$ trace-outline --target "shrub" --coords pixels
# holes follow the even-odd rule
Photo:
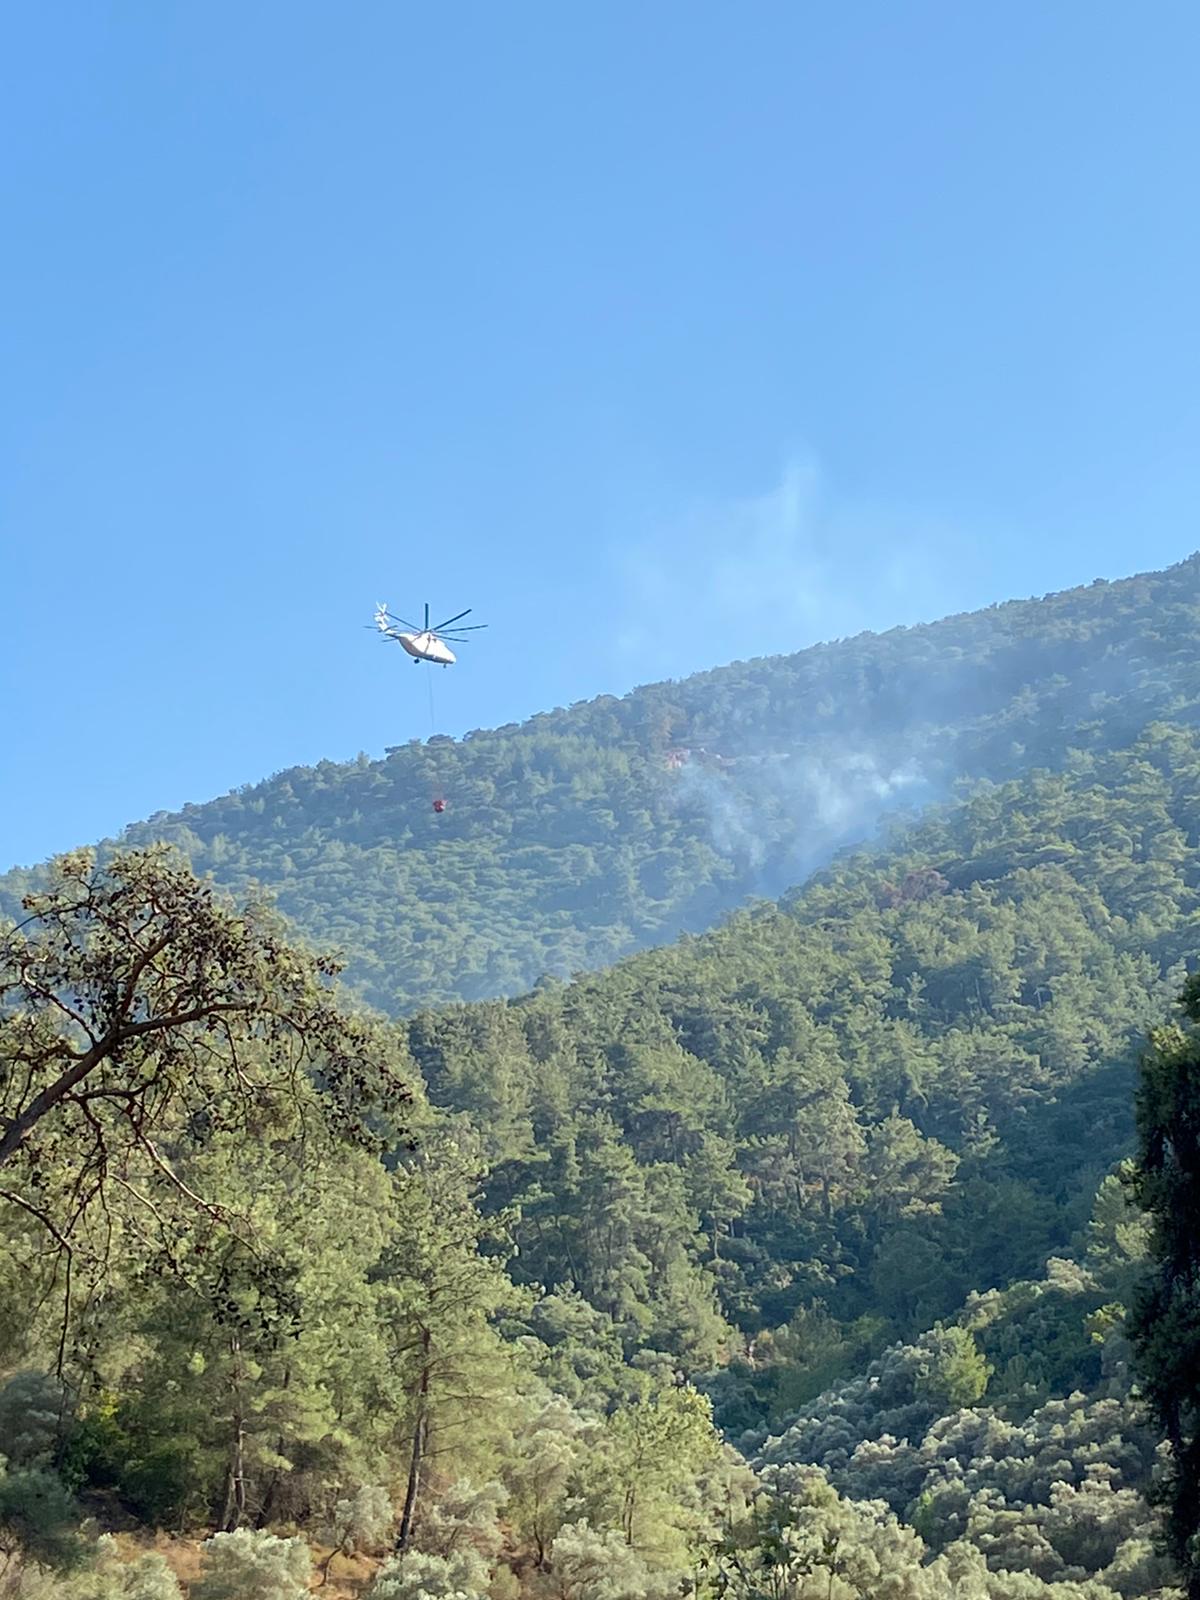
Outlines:
[[[387,1562],[377,1575],[363,1600],[489,1600],[488,1570],[482,1558],[473,1548],[465,1547],[446,1557],[415,1551],[410,1551]]]
[[[312,1567],[310,1553],[304,1541],[298,1538],[283,1539],[262,1531],[240,1529],[234,1532],[217,1534],[203,1544],[204,1564],[202,1576],[191,1588],[189,1600],[307,1600]]]

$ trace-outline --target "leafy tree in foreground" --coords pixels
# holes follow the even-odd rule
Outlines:
[[[1150,1251],[1154,1273],[1136,1300],[1131,1323],[1132,1340],[1142,1375],[1145,1394],[1171,1445],[1171,1462],[1163,1489],[1169,1545],[1186,1579],[1189,1600],[1200,1598],[1200,1026],[1200,976],[1190,977],[1180,999],[1191,1028],[1172,1026],[1155,1030],[1142,1064],[1137,1106],[1138,1148],[1132,1179],[1135,1195],[1152,1220]]]
[[[125,1208],[138,1224],[116,1234],[127,1248],[137,1237],[156,1255],[170,1257],[179,1207],[221,1225],[231,1214],[193,1189],[184,1176],[185,1159],[221,1134],[258,1138],[305,1102],[337,1135],[364,1146],[392,1133],[408,1095],[393,1065],[395,1049],[379,1025],[346,1011],[329,985],[336,964],[293,947],[269,911],[229,906],[168,849],[123,852],[101,867],[87,851],[58,858],[47,890],[24,897],[25,920],[0,937],[0,1199],[44,1230],[43,1245],[70,1270],[77,1247],[101,1265],[114,1241],[113,1213]]]

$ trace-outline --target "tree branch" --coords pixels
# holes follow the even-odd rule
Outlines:
[[[60,1249],[68,1254],[72,1254],[72,1247],[69,1241],[59,1230],[50,1218],[36,1206],[15,1192],[5,1189],[0,1189],[0,1200],[5,1200],[25,1211],[37,1220],[49,1232],[59,1245]]]

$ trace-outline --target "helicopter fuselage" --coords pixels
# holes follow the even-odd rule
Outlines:
[[[446,666],[455,663],[457,658],[443,640],[430,630],[417,633],[402,633],[393,635],[408,654],[415,659]]]

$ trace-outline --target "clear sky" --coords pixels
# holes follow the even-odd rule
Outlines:
[[[1193,3],[1016,0],[1003,4],[685,0],[423,4],[289,0],[70,0],[7,9],[1,75],[0,531],[5,625],[0,865],[32,860],[300,762],[351,757],[430,732],[424,672],[361,629],[378,598],[409,614],[428,598],[443,616],[470,604],[490,626],[437,681],[437,725],[453,733],[730,660],[1171,563],[1200,546],[1199,10]]]

